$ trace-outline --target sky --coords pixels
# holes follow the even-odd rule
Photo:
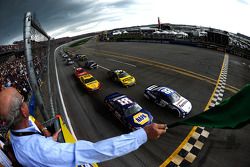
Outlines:
[[[250,36],[250,23],[249,19],[250,15],[250,0],[0,0],[0,45],[10,44],[17,40],[21,40],[23,35],[23,22],[24,14],[29,11],[35,14],[43,28],[51,37],[56,38],[79,35],[86,33],[107,30],[117,28],[132,26],[152,24],[157,24],[157,17],[160,17],[161,23],[181,24],[202,26],[215,28],[228,31],[234,33],[241,33]]]

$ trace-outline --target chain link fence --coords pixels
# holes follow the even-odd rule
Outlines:
[[[47,69],[47,59],[49,54],[50,42],[50,38],[43,30],[37,22],[38,21],[34,21],[30,12],[25,14],[24,25],[24,46],[26,61],[27,70],[32,90],[32,94],[30,102],[30,110],[31,114],[39,116],[39,112],[42,116],[42,119],[45,121],[51,117],[48,111],[49,107],[49,93],[47,85],[48,81],[46,73]],[[38,105],[38,108],[34,107]]]
[[[29,80],[32,90],[32,95],[30,101],[30,106],[29,110],[34,115],[36,119],[38,119],[51,128],[50,131],[54,132],[60,129],[59,121],[55,118],[56,114],[54,110],[51,87],[50,64],[50,60],[53,55],[51,52],[51,45],[50,38],[47,34],[43,29],[37,19],[30,12],[26,12],[24,20],[24,50],[26,59],[27,69]],[[63,134],[59,134],[58,141],[60,142],[64,142],[62,135]]]

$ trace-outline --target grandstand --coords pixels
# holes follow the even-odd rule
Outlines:
[[[225,31],[213,28],[203,27],[188,25],[177,25],[167,23],[169,24],[163,24],[160,26],[165,28],[156,30],[157,25],[155,24],[123,28],[110,30],[102,33],[98,36],[101,41],[131,41],[144,42],[163,43],[167,43],[180,44],[211,49],[219,51],[226,52],[249,59],[250,59],[250,42],[249,37],[241,34],[235,34]],[[111,32],[117,32],[118,31],[122,32],[118,34],[115,33],[115,35]],[[142,31],[146,26],[148,31]],[[180,34],[188,34],[184,36]],[[125,31],[127,33],[121,33]]]

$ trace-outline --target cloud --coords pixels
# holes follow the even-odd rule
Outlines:
[[[13,39],[20,39],[16,37],[22,38],[23,25],[23,21],[24,13],[28,11],[33,12],[35,11],[36,16],[40,22],[43,28],[53,36],[61,36],[61,34],[66,34],[70,35],[76,34],[75,29],[77,31],[76,27],[87,25],[92,23],[98,25],[97,21],[100,22],[105,21],[101,19],[112,19],[110,20],[118,19],[123,12],[123,11],[135,2],[132,0],[98,0],[94,1],[90,0],[70,0],[72,1],[64,0],[57,1],[45,0],[41,1],[27,0],[23,1],[17,0],[9,0],[7,1],[0,1],[0,20],[1,18],[0,28],[1,44],[8,43]]]
[[[239,0],[237,1],[245,5],[248,5],[250,3],[246,0]]]

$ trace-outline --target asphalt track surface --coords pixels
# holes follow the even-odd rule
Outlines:
[[[161,108],[145,99],[143,92],[146,87],[153,84],[165,85],[175,90],[191,101],[193,107],[190,116],[197,114],[203,111],[208,102],[213,91],[220,72],[224,57],[224,53],[198,48],[179,45],[125,42],[121,43],[101,42],[97,42],[93,39],[81,46],[73,48],[74,52],[85,54],[91,59],[95,60],[101,67],[97,69],[89,71],[98,80],[102,83],[102,89],[94,93],[87,93],[73,76],[73,66],[67,66],[61,56],[56,55],[56,59],[60,84],[64,102],[74,131],[78,139],[88,140],[94,142],[128,132],[120,123],[110,116],[104,106],[103,101],[106,96],[114,92],[118,92],[126,94],[133,98],[142,106],[151,112],[154,118],[154,122],[166,123],[169,124],[181,120],[172,113]],[[211,166],[250,166],[250,161],[249,156],[250,148],[249,144],[250,138],[250,125],[239,130],[221,130],[215,129],[211,130],[210,135],[204,147],[198,155],[197,159],[193,162],[192,166],[202,166],[206,167]],[[172,154],[193,127],[187,126],[180,126],[167,130],[166,134],[156,141],[149,141],[139,149],[125,156],[99,164],[101,166],[159,166]],[[234,94],[233,90],[239,89],[250,81],[250,61],[242,58],[229,55],[229,61],[228,76],[226,89],[223,98],[227,98]],[[125,88],[109,80],[107,76],[108,69],[123,69],[135,76],[137,83],[134,87]]]

